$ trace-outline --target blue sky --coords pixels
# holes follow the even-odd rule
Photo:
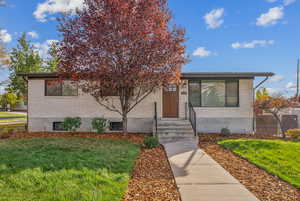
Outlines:
[[[294,93],[296,76],[296,62],[298,57],[300,57],[300,0],[228,0],[224,1],[216,0],[169,0],[169,5],[174,16],[173,22],[185,28],[187,33],[187,54],[190,56],[191,62],[183,67],[183,72],[253,72],[270,71],[278,74],[264,85],[272,92]],[[82,0],[6,0],[8,7],[0,7],[0,40],[5,43],[8,49],[13,48],[16,44],[16,40],[22,32],[28,33],[28,38],[34,43],[41,54],[45,56],[48,46],[52,40],[59,40],[55,18],[58,12],[66,11],[82,5]],[[7,70],[0,70],[0,81],[6,79],[8,74]]]

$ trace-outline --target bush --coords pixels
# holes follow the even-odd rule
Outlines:
[[[66,131],[72,132],[76,132],[77,129],[80,128],[81,124],[81,119],[80,117],[70,118],[72,117],[69,117],[65,118],[63,122],[63,126]]]
[[[220,134],[221,136],[225,136],[225,137],[230,135],[231,133],[230,129],[226,128],[222,128]]]
[[[286,136],[292,138],[297,138],[295,139],[299,138],[300,140],[300,129],[290,129],[286,131]]]
[[[106,119],[102,118],[94,118],[92,121],[92,128],[98,132],[96,133],[102,133],[106,130],[108,122]]]
[[[145,136],[144,143],[144,144],[147,149],[151,149],[157,147],[159,145],[159,141],[157,137],[158,136],[147,136],[146,138]]]

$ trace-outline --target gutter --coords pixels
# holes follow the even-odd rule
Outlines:
[[[263,80],[257,85],[253,88],[253,105],[255,101],[255,94],[256,96],[255,92],[260,86],[268,80],[270,76],[266,76],[264,80]],[[256,128],[256,124],[254,116],[253,117],[252,125],[253,129],[253,134],[255,134]],[[254,114],[254,111],[253,112]]]
[[[26,109],[27,115],[27,121],[26,130],[28,134],[29,128],[28,129],[29,126],[29,113],[28,115],[29,107],[29,98],[28,93],[29,87],[28,86],[29,82],[28,81],[28,77],[24,75],[22,77],[24,80],[25,81],[27,82],[27,111]]]

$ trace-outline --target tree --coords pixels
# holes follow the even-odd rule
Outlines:
[[[280,113],[285,110],[291,108],[296,105],[296,101],[295,103],[294,99],[286,98],[282,96],[265,96],[255,100],[254,106],[254,110],[256,114],[261,114],[264,112],[266,112],[272,114],[278,123],[280,127],[283,137],[284,139],[286,136],[280,116]]]
[[[270,95],[267,89],[263,87],[263,88],[260,89],[256,91],[256,99],[263,99],[269,97],[270,97]]]
[[[159,87],[164,86],[172,82],[177,84],[180,79],[181,66],[188,61],[185,56],[184,36],[185,30],[174,25],[169,27],[171,16],[165,0],[85,0],[86,5],[82,10],[78,10],[76,16],[65,16],[60,19],[60,28],[63,38],[59,48],[60,64],[59,70],[62,78],[67,77],[78,82],[83,91],[92,95],[100,105],[111,111],[119,113],[123,121],[123,133],[127,135],[127,116],[130,111],[145,98]],[[110,95],[116,95],[113,99]]]
[[[26,34],[24,32],[23,34],[18,41],[18,43],[17,47],[12,49],[10,58],[11,62],[9,66],[10,73],[9,78],[10,82],[9,84],[9,88],[18,95],[21,94],[25,96],[27,93],[27,82],[21,77],[17,76],[17,73],[25,73],[40,72],[44,69],[42,68],[43,62],[43,60],[35,50],[34,48],[26,38]]]
[[[50,57],[45,61],[45,71],[48,72],[57,72],[57,68],[59,63],[59,59],[57,51],[58,51],[57,48],[58,44],[54,42],[55,43],[52,43],[48,53]]]
[[[9,104],[11,108],[12,107],[13,107],[22,100],[22,98],[17,96],[15,93],[11,92],[8,92],[4,93],[4,94],[0,96],[0,103],[2,107],[8,107]]]

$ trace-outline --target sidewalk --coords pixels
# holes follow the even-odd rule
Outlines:
[[[256,197],[234,178],[230,174],[208,155],[205,152],[198,148],[197,143],[198,139],[194,138],[187,138],[189,139],[184,139],[162,142],[166,150],[170,164],[174,174],[176,182],[180,192],[183,201],[259,201]]]

